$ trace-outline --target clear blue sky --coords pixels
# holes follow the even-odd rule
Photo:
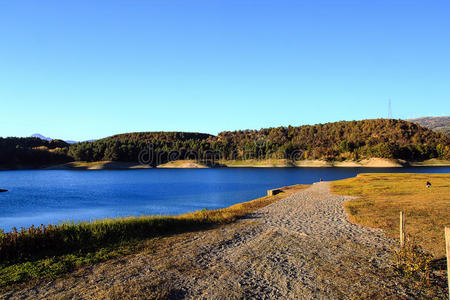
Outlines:
[[[394,118],[450,115],[450,1],[315,1],[253,0],[156,1],[148,0],[100,1],[83,0],[69,1],[24,1],[0,0],[0,136],[27,136],[36,132],[55,138],[82,140],[133,131],[193,131],[215,133],[226,130],[321,123],[332,121],[387,117],[390,96]]]

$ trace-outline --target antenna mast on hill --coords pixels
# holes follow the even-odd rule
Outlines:
[[[389,97],[388,104],[388,119],[392,119],[393,118],[392,115],[392,111],[391,100]]]

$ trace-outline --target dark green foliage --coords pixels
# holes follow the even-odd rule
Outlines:
[[[69,146],[61,141],[53,141],[49,142],[34,138],[19,139],[11,138],[0,140],[0,165],[38,165],[63,162],[68,160],[85,161],[112,161],[139,162],[140,152],[148,150],[146,161],[153,166],[177,159],[194,159],[208,161],[221,159],[225,160],[268,159],[282,159],[299,160],[303,159],[350,160],[369,158],[393,158],[411,161],[419,161],[434,158],[450,160],[450,137],[406,121],[387,119],[373,119],[375,120],[347,121],[296,127],[291,126],[256,130],[244,130],[229,132],[222,132],[215,136],[199,133],[167,132],[142,132],[122,134],[91,142],[76,143]],[[51,150],[36,149],[43,146]]]
[[[81,161],[114,161],[137,162],[141,151],[147,150],[151,147],[153,157],[152,161],[162,163],[171,160],[181,159],[187,157],[196,159],[207,156],[207,151],[212,151],[214,146],[214,141],[212,144],[208,141],[213,141],[215,137],[207,134],[174,132],[141,132],[137,133],[122,134],[110,137],[93,142],[87,142],[70,145],[68,153],[74,160]]]
[[[162,132],[134,133],[118,135],[90,143],[84,143],[72,145],[69,150],[69,155],[76,160],[89,161],[107,160],[128,161],[138,161],[139,152],[151,144],[154,156],[152,161],[163,163],[170,160],[186,159],[254,159],[286,158],[295,160],[304,159],[316,159],[339,160],[377,157],[382,158],[396,158],[408,160],[421,160],[433,158],[450,159],[449,138],[445,136],[414,124],[399,120],[375,119],[377,120],[346,121],[309,126],[272,128],[257,130],[245,130],[230,132],[221,132],[217,137],[205,134],[191,133]]]
[[[32,166],[36,167],[49,164],[62,163],[72,160],[67,154],[69,144],[60,140],[56,140],[48,141],[33,137],[29,138],[20,138],[11,137],[7,138],[0,138],[0,166],[14,168],[18,166]]]
[[[300,157],[311,159],[352,159],[378,157],[385,158],[396,158],[410,160],[422,160],[432,158],[450,159],[450,138],[444,135],[405,121],[385,119],[354,121],[349,122],[345,121],[310,126],[269,128],[269,129],[223,132],[218,135],[217,139],[219,143],[226,144],[229,148],[238,150],[238,158],[242,158],[244,151],[252,153],[251,145],[255,145],[255,141],[263,141],[263,145],[258,151],[262,158],[279,158],[280,154],[287,158],[291,157],[293,153],[301,153]]]

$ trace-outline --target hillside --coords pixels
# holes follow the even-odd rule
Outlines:
[[[45,140],[35,137],[23,138],[10,137],[6,138],[0,138],[0,167],[6,168],[29,167],[38,167],[43,165],[60,163],[72,160],[72,158],[67,155],[69,144],[61,140]]]
[[[147,161],[155,165],[178,159],[229,160],[274,159],[286,159],[294,161],[313,159],[335,160],[339,161],[348,160],[357,160],[369,158],[391,158],[418,161],[434,158],[450,159],[450,138],[442,134],[406,121],[385,119],[373,119],[375,120],[347,121],[296,127],[282,127],[257,130],[244,130],[220,133],[216,136],[206,134],[173,132],[148,132],[121,134],[90,143],[83,143],[72,145],[67,153],[76,160],[91,161],[103,160],[120,161],[137,161],[140,151],[144,149],[151,149],[152,157],[147,156]]]
[[[447,135],[450,135],[450,116],[445,116],[441,117],[425,117],[412,119],[408,119],[407,121],[419,124],[421,126],[426,127],[432,130],[436,131],[441,132]]]
[[[40,165],[72,161],[82,161],[91,162],[100,161],[144,163],[155,166],[176,160],[196,160],[207,161],[207,165],[216,165],[215,162],[242,161],[283,160],[285,165],[300,161],[317,160],[340,162],[358,161],[376,158],[393,159],[402,159],[408,161],[421,161],[432,159],[450,160],[450,137],[440,133],[407,121],[387,119],[375,119],[358,121],[345,121],[295,127],[291,126],[256,130],[224,131],[215,136],[202,133],[174,132],[145,132],[127,133],[116,135],[92,142],[83,142],[70,145],[62,141],[47,141],[35,138],[9,138],[0,140],[1,165]]]

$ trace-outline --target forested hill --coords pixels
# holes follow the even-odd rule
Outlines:
[[[408,160],[423,160],[433,158],[450,159],[450,141],[449,137],[412,123],[400,120],[382,119],[347,121],[296,127],[282,127],[257,130],[245,130],[229,132],[222,132],[217,136],[195,133],[164,132],[134,133],[118,135],[90,143],[81,143],[70,146],[68,153],[73,159],[91,161],[103,160],[136,161],[141,150],[151,144],[152,148],[159,156],[163,162],[169,159],[168,155],[172,150],[172,159],[195,158],[204,158],[214,153],[224,160],[241,159],[253,159],[284,158],[296,160],[306,159],[351,160],[374,157],[389,158],[396,158]],[[194,153],[193,157],[185,157]]]
[[[290,154],[295,152],[300,159],[323,159],[334,160],[357,159],[374,157],[389,158],[399,158],[407,160],[419,160],[437,157],[448,157],[449,143],[450,139],[446,136],[415,124],[400,120],[382,119],[373,119],[375,120],[347,121],[296,127],[282,127],[266,129],[228,132],[219,133],[217,140],[236,149],[244,149],[251,141],[258,140],[262,143],[265,152],[269,157],[272,153],[285,154],[288,158]]]
[[[230,160],[261,159],[275,159],[280,158],[294,160],[314,159],[337,160],[355,160],[367,158],[394,158],[412,161],[419,161],[434,158],[450,160],[450,137],[446,135],[406,121],[387,119],[373,119],[375,120],[347,121],[296,127],[282,127],[257,130],[244,130],[220,133],[216,136],[199,133],[169,132],[144,132],[120,134],[91,142],[86,142],[69,145],[65,143],[54,147],[47,141],[37,142],[28,138],[19,139],[9,138],[0,140],[0,165],[13,161],[17,164],[37,164],[41,160],[46,164],[72,160],[83,161],[116,161],[137,162],[141,151],[151,149],[153,165],[177,159],[217,159]]]
[[[13,168],[21,166],[31,166],[35,167],[66,162],[72,160],[72,158],[67,156],[69,144],[61,140],[53,140],[49,141],[34,137],[22,138],[10,137],[8,138],[0,138],[0,167]]]
[[[242,149],[250,142],[256,140],[262,141],[265,146],[267,152],[289,152],[302,149],[307,158],[349,158],[356,159],[364,157],[378,157],[416,159],[432,156],[438,145],[449,146],[449,138],[444,135],[412,123],[400,120],[386,119],[372,119],[374,120],[350,121],[343,121],[331,123],[294,127],[290,126],[257,130],[252,130],[225,132],[219,134],[217,140],[225,144],[232,145],[233,148]]]
[[[432,130],[444,133],[447,135],[450,135],[450,116],[445,116],[441,117],[425,117],[406,120],[413,123],[416,123],[420,125],[428,128]]]

